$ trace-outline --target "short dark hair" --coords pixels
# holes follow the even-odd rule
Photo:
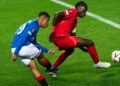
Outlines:
[[[50,15],[46,12],[40,12],[38,15],[38,17],[42,16],[46,16],[46,17],[50,18]]]
[[[86,3],[82,1],[80,1],[75,4],[75,8],[79,7],[77,6],[81,6],[85,7],[86,11],[88,10],[88,7]]]

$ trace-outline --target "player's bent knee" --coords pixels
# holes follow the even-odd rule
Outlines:
[[[31,69],[33,73],[36,78],[41,75],[40,74],[40,73],[35,62],[31,60],[31,61],[29,65],[30,70]]]
[[[30,69],[34,71],[38,71],[38,69],[36,63],[32,60],[31,60],[28,66],[30,67]]]
[[[91,40],[88,41],[89,46],[94,45],[94,42]]]

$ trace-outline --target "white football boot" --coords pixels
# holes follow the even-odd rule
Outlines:
[[[99,68],[108,68],[112,65],[108,62],[100,62],[100,61],[96,64],[94,64],[94,67]]]

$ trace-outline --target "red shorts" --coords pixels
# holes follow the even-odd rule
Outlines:
[[[62,50],[70,48],[75,48],[77,44],[78,38],[77,36],[66,36],[64,37],[53,37],[52,42],[53,40],[53,43],[60,49],[58,50]]]

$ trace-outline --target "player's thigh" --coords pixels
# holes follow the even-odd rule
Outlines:
[[[40,61],[44,59],[45,57],[43,52],[41,52],[39,56],[37,58],[38,61]]]
[[[69,48],[73,48],[76,47],[77,41],[78,40],[77,36],[66,36],[68,37],[57,38],[53,41],[55,45],[56,44],[59,48],[60,50],[64,49],[64,50]]]
[[[31,44],[27,46],[23,46],[20,51],[19,54],[20,57],[28,57],[29,59],[33,59],[35,57],[39,56],[41,52],[42,51],[37,48],[32,44]]]
[[[76,47],[78,39],[78,37],[76,36],[68,36],[68,38],[67,36],[63,42],[64,44],[65,42],[64,47],[65,45],[65,50],[68,49],[69,50],[70,48],[70,50]]]
[[[94,45],[94,42],[91,40],[78,37],[77,45],[75,46],[80,47],[80,46],[83,47],[87,47],[91,45]]]
[[[42,65],[50,63],[49,62],[49,61],[44,55],[44,53],[41,53],[37,58],[38,62]]]
[[[44,53],[42,51],[39,56],[36,58],[45,58]]]
[[[30,63],[27,65],[29,66],[31,70],[36,69],[38,69],[36,64],[34,60],[30,60]]]

